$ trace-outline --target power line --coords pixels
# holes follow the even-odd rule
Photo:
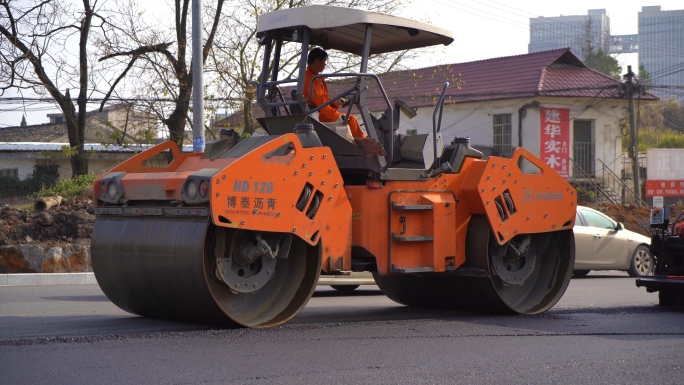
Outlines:
[[[174,103],[178,100],[167,98],[111,98],[106,101],[113,102],[165,102]],[[27,101],[32,102],[39,102],[43,103],[48,102],[54,102],[54,98],[36,97],[0,97],[0,102],[23,102]],[[244,98],[227,97],[229,98],[219,98],[214,97],[210,98],[206,98],[205,101],[242,101]],[[93,98],[88,100],[85,102],[91,104],[96,103],[101,103],[105,98]],[[71,98],[72,102],[76,102],[78,98]]]

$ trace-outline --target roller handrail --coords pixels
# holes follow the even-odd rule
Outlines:
[[[318,74],[312,77],[309,85],[309,89],[312,89],[314,80],[318,78],[339,77],[354,77],[358,78],[365,77],[373,78],[376,82],[383,97],[388,107],[392,107],[390,101],[378,76],[374,74],[366,73],[355,73],[350,73]],[[356,84],[355,86],[331,99],[332,100],[310,110],[309,112],[317,112],[322,108],[330,104],[334,101],[351,93],[356,89]],[[262,101],[261,103],[262,107],[274,107],[278,106],[299,104],[301,101],[269,102]],[[284,80],[264,83],[259,87],[266,87],[283,83],[294,80],[295,79],[286,79]],[[301,102],[307,104],[311,101],[312,95],[308,95],[310,96]]]
[[[432,167],[437,167],[438,160],[437,149],[437,135],[441,130],[441,125],[443,109],[443,104],[445,96],[446,91],[449,85],[449,82],[445,82],[433,114],[433,153],[434,159]],[[439,119],[440,120],[436,121],[437,112],[439,112]]]

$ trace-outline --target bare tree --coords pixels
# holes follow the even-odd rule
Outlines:
[[[392,14],[397,12],[406,1],[396,0],[379,1],[369,0],[348,0],[326,1],[304,0],[237,0],[230,3],[218,29],[214,49],[210,52],[213,64],[208,66],[216,71],[213,85],[229,103],[228,108],[232,111],[241,111],[244,133],[250,134],[254,132],[256,124],[252,114],[256,93],[253,83],[258,78],[262,61],[262,47],[255,39],[258,15],[267,12],[315,4],[330,5],[368,10]],[[403,64],[424,54],[428,50],[410,50],[377,55],[370,58],[369,72],[382,73],[405,68]],[[360,56],[332,53],[327,62],[332,73],[357,69],[360,62]],[[286,46],[282,50],[280,66],[285,73],[284,78],[296,73],[300,52],[298,48]]]
[[[110,83],[110,90],[102,103],[101,109],[120,84],[128,76],[134,78],[128,82],[134,83],[132,92],[149,99],[151,108],[168,128],[171,140],[182,146],[189,112],[192,89],[192,66],[187,63],[192,58],[189,54],[188,21],[191,0],[173,0],[174,25],[170,29],[155,20],[148,22],[141,11],[132,4],[123,6],[117,19],[112,21],[112,25],[117,24],[120,29],[120,34],[99,41],[99,45],[106,53],[99,61],[109,60],[122,69],[114,81]],[[203,47],[203,62],[208,57],[221,14],[224,0],[217,0],[213,6],[208,8],[212,23]],[[159,100],[170,98],[173,106],[169,112]]]
[[[0,39],[0,59],[2,66],[0,73],[0,96],[12,89],[22,92],[29,91],[39,94],[48,94],[55,102],[64,115],[71,150],[70,155],[73,176],[88,174],[88,162],[84,149],[86,118],[86,106],[90,83],[88,53],[89,34],[92,28],[104,28],[104,19],[98,12],[98,0],[82,0],[82,7],[78,8],[71,2],[64,0],[34,0],[25,5],[13,0],[0,0],[0,32],[6,39]],[[70,89],[79,90],[75,105],[71,97]],[[78,49],[75,53],[70,50],[74,40],[78,40]],[[93,26],[93,20],[99,20],[98,24]]]
[[[175,14],[173,25],[165,25],[162,17],[158,20],[146,10],[139,10],[132,3],[121,7],[121,13],[111,21],[112,28],[119,28],[120,32],[97,42],[103,53],[99,61],[108,62],[111,70],[116,68],[118,72],[110,82],[110,91],[105,99],[116,96],[117,92],[133,94],[158,116],[169,130],[171,139],[181,145],[188,129],[192,84],[192,69],[187,65],[188,27],[189,0],[173,0],[173,6],[168,13],[156,6],[155,14]],[[258,14],[286,8],[304,6],[316,3],[359,8],[388,13],[396,12],[402,0],[390,0],[378,3],[371,0],[322,1],[305,0],[233,0],[224,4],[224,0],[204,4],[205,14],[205,34],[206,38],[203,48],[205,75],[205,95],[215,95],[230,112],[243,111],[246,124],[244,132],[251,134],[255,128],[251,113],[256,91],[251,83],[258,79],[263,51],[255,37]],[[401,67],[402,60],[409,57],[406,51],[372,58],[369,68],[375,72],[382,72]],[[330,68],[336,71],[343,71],[358,66],[358,57],[337,55],[330,59]],[[284,52],[282,65],[286,70],[295,71],[299,52]],[[419,51],[411,50],[410,55],[419,55]],[[217,108],[215,99],[211,104]]]

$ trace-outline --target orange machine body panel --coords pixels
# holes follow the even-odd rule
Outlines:
[[[237,158],[201,159],[202,153],[181,154],[174,142],[167,142],[139,154],[113,168],[110,172],[126,172],[121,178],[125,200],[164,201],[183,201],[181,190],[187,178],[200,170],[207,169],[213,173],[208,194],[211,220],[216,225],[230,228],[294,234],[312,245],[321,243],[324,262],[321,268],[327,272],[347,272],[351,270],[351,207],[344,189],[344,183],[329,147],[303,148],[295,134],[287,134],[274,139]],[[150,160],[170,150],[174,158],[169,164],[159,167],[150,166]],[[95,196],[99,196],[100,182],[95,183]]]
[[[329,147],[302,148],[295,134],[287,134],[267,143],[234,161],[230,166],[220,171],[211,180],[211,215],[215,225],[242,229],[292,233],[313,245],[325,234],[327,239],[338,237],[344,240],[342,247],[337,247],[327,256],[337,256],[341,253],[348,253],[349,239],[339,232],[349,233],[350,214],[345,214],[351,211],[344,189],[344,184]],[[271,154],[284,146],[291,146],[293,150],[284,155]]]
[[[539,159],[523,148],[517,148],[510,158],[489,157],[487,161],[475,161],[468,171],[462,187],[463,196],[471,205],[473,212],[485,212],[497,241],[502,245],[518,234],[529,233],[539,233],[572,228],[574,224],[577,201],[575,190],[568,182]],[[512,199],[512,207],[506,204],[506,195]],[[498,207],[504,210],[500,213]]]
[[[159,145],[135,155],[111,169],[109,172],[123,172],[127,174],[121,179],[125,187],[126,200],[182,200],[180,193],[181,188],[187,177],[196,171],[206,168],[224,168],[231,164],[235,159],[219,159],[213,160],[201,158],[202,153],[181,153],[176,144],[170,140]],[[151,165],[153,158],[166,155],[167,150],[173,155],[173,160],[166,165],[160,166]],[[94,183],[94,196],[99,196],[100,185],[99,180]],[[95,206],[100,204],[96,199]]]
[[[459,174],[442,174],[436,178],[423,181],[388,181],[383,184],[346,187],[352,206],[352,245],[365,249],[376,257],[379,274],[425,272],[446,272],[456,269],[466,261],[465,247],[468,224],[472,214],[485,214],[498,242],[502,244],[519,234],[531,234],[573,228],[576,206],[576,194],[568,183],[539,160],[520,149],[511,159],[491,157],[487,160],[466,159]],[[538,174],[524,173],[518,164],[521,157],[536,167]],[[494,201],[500,201],[501,213]]]

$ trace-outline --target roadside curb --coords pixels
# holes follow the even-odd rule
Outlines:
[[[90,272],[85,272],[81,273],[42,273],[20,274],[0,274],[0,286],[40,285],[80,284],[97,284],[94,273]]]

